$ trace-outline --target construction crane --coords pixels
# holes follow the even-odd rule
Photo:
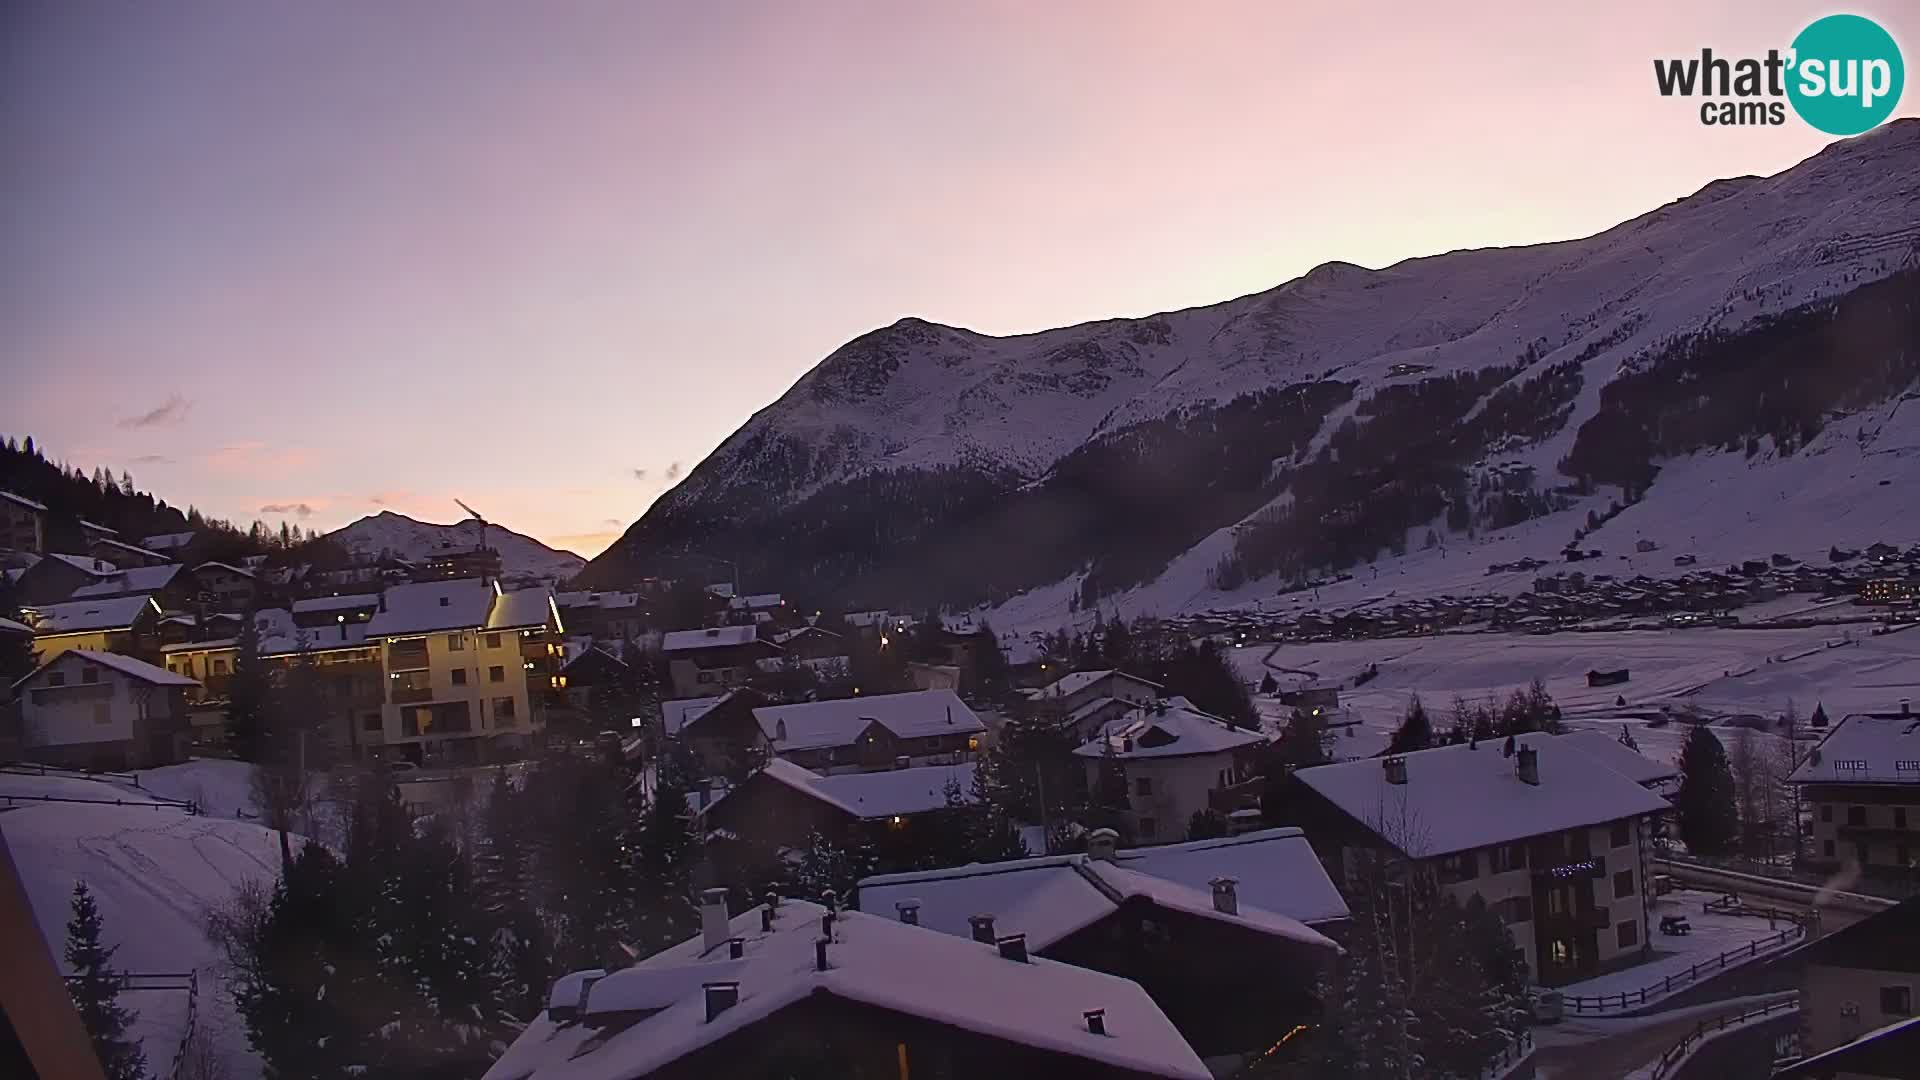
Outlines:
[[[483,516],[458,498],[453,500],[469,515],[480,524],[480,538],[478,548],[486,551],[486,536],[487,522]]]

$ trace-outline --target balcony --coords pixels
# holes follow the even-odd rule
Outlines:
[[[430,666],[427,645],[423,638],[389,643],[387,650],[386,666],[390,670],[422,669]]]
[[[396,684],[390,692],[390,702],[396,705],[422,703],[431,701],[433,697],[433,691],[431,687],[410,688]]]
[[[1571,930],[1585,930],[1604,931],[1611,925],[1609,910],[1596,908],[1554,913],[1541,906],[1536,905],[1536,915],[1544,929],[1551,935],[1556,932]]]

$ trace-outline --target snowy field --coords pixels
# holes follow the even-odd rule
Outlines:
[[[212,1034],[215,1050],[236,1079],[260,1075],[261,1063],[248,1047],[243,1025],[220,984],[215,969],[216,955],[204,932],[206,909],[227,900],[243,881],[271,882],[279,871],[279,837],[261,826],[214,815],[193,816],[152,802],[129,785],[70,777],[32,777],[0,772],[0,794],[112,799],[148,805],[31,804],[0,812],[0,828],[18,866],[39,926],[59,963],[74,882],[85,879],[101,910],[106,942],[120,947],[114,963],[132,973],[200,972],[200,1024]],[[165,1070],[179,1045],[187,1011],[184,991],[143,991],[126,995],[124,1003],[140,1012],[138,1028],[150,1069]],[[231,762],[194,762],[142,775],[161,795],[199,797],[169,783],[175,780],[205,791],[218,779],[244,775],[244,767]]]
[[[1539,677],[1573,726],[1599,726],[1611,730],[1628,723],[1647,756],[1670,761],[1686,731],[1683,724],[1654,729],[1645,722],[1662,707],[1695,708],[1712,715],[1757,714],[1775,718],[1791,703],[1803,718],[1820,702],[1835,722],[1848,712],[1897,708],[1902,699],[1920,700],[1920,632],[1909,630],[1875,636],[1859,628],[1816,627],[1773,630],[1688,629],[1552,635],[1470,634],[1239,648],[1232,657],[1243,678],[1257,684],[1270,672],[1282,686],[1313,680],[1350,685],[1355,676],[1375,664],[1379,674],[1360,688],[1341,691],[1343,709],[1359,726],[1334,744],[1338,757],[1377,754],[1417,693],[1437,726],[1447,725],[1455,695],[1474,701],[1504,697]],[[1597,688],[1587,687],[1587,670],[1623,668],[1632,673],[1627,684]],[[1271,698],[1255,697],[1270,726],[1282,725],[1289,711]]]

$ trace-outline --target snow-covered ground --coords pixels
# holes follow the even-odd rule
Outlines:
[[[200,1024],[211,1033],[215,1050],[235,1079],[259,1075],[261,1064],[248,1046],[243,1025],[217,978],[215,949],[204,934],[207,910],[228,900],[243,881],[272,882],[280,859],[278,837],[261,826],[161,807],[53,803],[0,811],[0,827],[20,872],[38,925],[57,961],[63,944],[73,884],[84,879],[95,896],[104,921],[103,939],[119,948],[114,963],[132,973],[200,972]],[[150,1068],[165,1069],[183,1036],[187,995],[181,991],[144,991],[127,995],[124,1003],[140,1012],[138,1029]],[[0,774],[7,792],[87,797],[87,784],[101,797],[138,796],[116,784],[56,777],[37,778]]]
[[[1798,942],[1798,937],[1782,944],[1777,941],[1781,932],[1793,926],[1788,921],[1771,924],[1764,918],[1704,912],[1703,905],[1719,894],[1690,890],[1677,890],[1657,899],[1647,917],[1655,957],[1646,962],[1558,988],[1564,995],[1590,997],[1629,993],[1656,986],[1669,976],[1681,980],[1695,965],[1712,963],[1721,954],[1746,948],[1756,942],[1768,942],[1757,952],[1762,958]],[[1659,932],[1660,918],[1670,915],[1686,916],[1692,928],[1691,934],[1670,936]],[[1727,969],[1752,959],[1744,955],[1727,959]],[[1695,979],[1686,979],[1685,986],[1695,985]],[[1725,969],[1715,966],[1714,973]],[[1698,977],[1710,977],[1706,971]]]

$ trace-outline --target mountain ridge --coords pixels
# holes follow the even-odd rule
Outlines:
[[[325,535],[357,555],[378,556],[384,553],[414,561],[437,552],[470,549],[480,545],[481,523],[469,518],[447,525],[425,522],[389,509],[363,517]],[[503,577],[532,580],[566,581],[587,564],[587,560],[573,552],[557,549],[493,522],[485,523],[485,542],[500,552]]]

